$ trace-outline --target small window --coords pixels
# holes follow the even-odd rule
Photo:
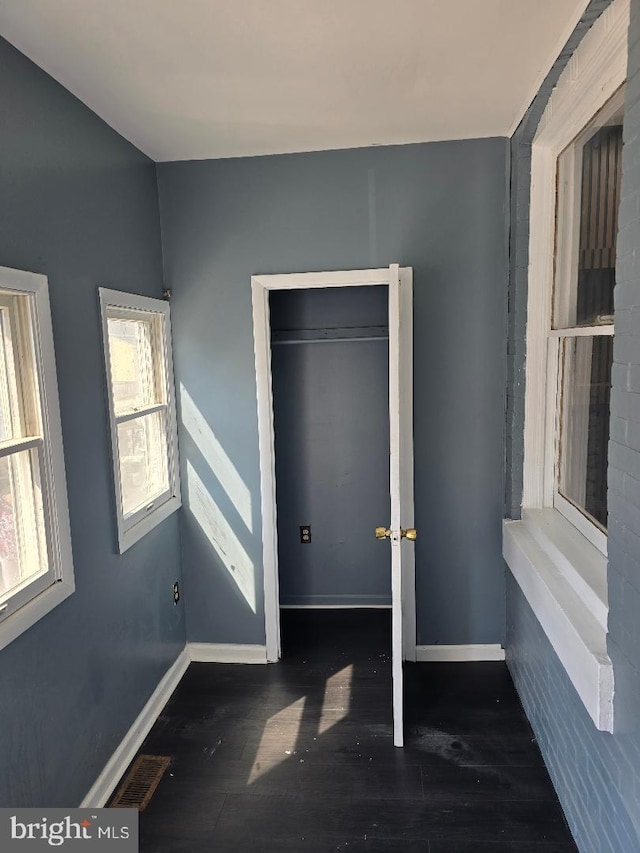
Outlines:
[[[104,289],[100,289],[113,454],[119,550],[123,552],[180,506],[177,435],[176,429],[169,306],[167,302]]]
[[[47,280],[44,276],[0,267],[0,647],[4,646],[73,592],[73,575],[65,478]]]
[[[595,544],[602,546],[607,524],[607,461],[609,434],[611,375],[613,359],[613,294],[615,275],[617,224],[622,168],[622,132],[624,91],[622,87],[558,158],[558,179],[556,233],[556,256],[551,337],[556,339],[558,382],[556,421],[556,466],[554,506],[569,518]]]

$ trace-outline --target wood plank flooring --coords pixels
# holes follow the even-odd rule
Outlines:
[[[172,763],[140,821],[141,853],[330,853],[572,853],[576,850],[504,663],[406,664],[405,749],[392,747],[389,611],[282,611],[283,660],[269,666],[192,664],[140,751],[171,756]]]

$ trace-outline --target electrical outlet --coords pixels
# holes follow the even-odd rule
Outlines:
[[[177,580],[173,585],[173,600],[174,606],[177,605],[180,599],[180,593],[179,584]]]
[[[311,544],[311,529],[310,525],[301,525],[299,529],[300,531],[300,540],[301,544]]]

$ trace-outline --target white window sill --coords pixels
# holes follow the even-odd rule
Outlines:
[[[181,498],[178,496],[172,496],[162,504],[161,504],[146,516],[142,517],[137,523],[127,528],[119,530],[119,552],[122,554],[136,543],[181,507]]]
[[[606,578],[606,557],[569,523],[559,512],[553,509],[527,509],[520,521],[505,521],[503,527],[503,555],[513,575],[534,612],[597,728],[610,733],[613,729],[613,701],[614,683],[613,670],[606,646],[608,608]]]
[[[74,584],[72,579],[54,583],[30,601],[0,622],[0,650],[4,648],[60,604],[74,592]]]

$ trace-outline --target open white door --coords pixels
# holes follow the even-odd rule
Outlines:
[[[415,566],[412,540],[416,535],[413,526],[413,461],[412,438],[412,352],[400,344],[412,336],[412,306],[410,269],[402,272],[407,274],[401,280],[399,266],[395,264],[389,267],[389,402],[390,424],[390,500],[391,511],[390,528],[385,532],[391,544],[392,598],[392,657],[394,746],[403,747],[403,659],[415,655],[415,613],[405,613],[403,605],[404,593],[415,584]]]
[[[390,473],[391,510],[390,528],[380,527],[375,534],[383,539],[393,536],[392,543],[392,575],[394,728],[396,745],[402,745],[402,660],[416,660],[415,569],[413,544],[402,537],[401,522],[411,536],[413,524],[413,486],[412,269],[393,265],[389,268],[251,276],[253,310],[260,465],[266,648],[266,660],[277,661],[280,656],[280,640],[275,466],[269,308],[269,291],[297,289],[380,285],[389,287],[389,397],[391,458]]]

